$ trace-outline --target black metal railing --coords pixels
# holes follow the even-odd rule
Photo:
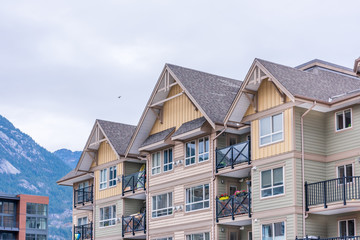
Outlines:
[[[93,238],[93,224],[91,221],[91,223],[78,226],[74,226],[74,235],[76,234],[80,234],[80,238],[78,239],[85,240],[83,239],[88,239],[92,240]],[[73,238],[76,239],[76,237]]]
[[[126,233],[132,233],[132,235],[135,235],[135,232],[144,231],[142,232],[146,233],[146,215],[145,213],[141,213],[133,216],[126,216],[128,217],[122,216],[122,235],[124,238],[125,234]]]
[[[295,240],[360,240],[360,236],[347,236],[337,237],[327,238],[323,238],[311,236],[308,236],[304,238],[298,238],[297,236]]]
[[[75,190],[74,191],[74,206],[75,208],[80,204],[84,205],[89,202],[93,203],[93,185],[86,187]]]
[[[305,181],[305,198],[306,210],[308,211],[310,206],[318,205],[323,204],[326,209],[328,203],[339,202],[343,202],[344,206],[350,200],[360,200],[360,176],[354,176],[352,177],[345,177],[328,180],[309,184]]]
[[[19,225],[17,221],[15,216],[4,216],[1,222],[1,217],[0,220],[0,230],[18,231],[19,229]]]
[[[250,165],[251,159],[251,148],[250,140],[244,142],[224,148],[220,149],[216,149],[216,172],[218,172],[218,169],[224,168],[230,166],[234,169],[234,165],[246,162]]]
[[[251,192],[243,192],[238,195],[234,195],[225,200],[220,200],[217,196],[216,199],[216,220],[218,223],[219,219],[219,218],[231,216],[233,221],[234,220],[236,215],[241,215],[248,214],[249,217],[251,217]]]
[[[145,190],[146,188],[146,172],[145,170],[143,171],[137,172],[127,176],[122,175],[122,195],[125,196],[123,195],[127,192],[131,192],[135,193],[136,190],[143,189]]]

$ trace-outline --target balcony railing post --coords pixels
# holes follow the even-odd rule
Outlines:
[[[135,217],[134,216],[130,217],[132,218],[132,225],[133,223],[132,230],[132,234],[135,235]]]
[[[136,184],[135,180],[135,176],[133,174],[131,178],[132,180],[131,184],[132,182],[132,192],[135,193],[135,184]]]
[[[76,202],[77,204],[76,198],[76,194],[77,192],[74,188],[74,197],[73,195],[74,201],[74,208],[76,208]]]
[[[218,154],[217,153],[218,149],[216,146],[215,151],[215,164],[216,168],[215,166],[216,170],[216,173],[218,173]]]
[[[234,157],[233,153],[234,147],[233,146],[229,147],[231,148],[231,168],[234,169]]]
[[[80,190],[82,190],[82,204],[85,205],[85,187],[84,187]]]
[[[343,180],[343,204],[346,205],[346,185],[347,185],[346,181],[346,177],[344,175]]]
[[[75,231],[75,225],[73,225],[73,236],[75,240],[75,235],[76,231],[75,233],[76,229]]]
[[[124,222],[124,216],[122,216],[122,237],[124,238],[125,233]]]
[[[324,197],[323,195],[324,201],[324,208],[327,208],[327,181],[324,181],[323,184],[324,191],[323,193]]]
[[[92,221],[90,227],[91,225],[91,240],[93,239],[93,223]]]
[[[250,166],[251,162],[251,138],[252,137],[248,136],[248,163]]]
[[[305,210],[308,211],[309,211],[308,195],[308,184],[306,180],[305,183]]]
[[[124,196],[125,182],[125,177],[126,176],[122,175],[122,196]]]
[[[146,234],[146,214],[145,212],[143,216],[144,228],[144,234]]]
[[[252,201],[251,196],[251,182],[249,181],[247,182],[248,186],[248,190],[249,188],[248,193],[248,199],[249,197],[248,201],[249,199],[248,210],[248,215],[250,219],[251,217],[251,199]]]
[[[236,219],[234,217],[234,201],[235,197],[233,196],[230,197],[231,199],[230,198],[231,202],[231,212],[232,220]]]
[[[145,169],[143,174],[144,182],[144,186],[143,187],[145,192],[146,190],[146,171]]]
[[[218,203],[219,199],[220,198],[216,197],[216,222],[219,222],[218,216],[219,214],[218,210],[218,206],[219,202]]]
[[[91,188],[91,203],[93,203],[93,198],[94,200],[93,194],[94,189],[93,191],[94,187],[94,186],[92,183]]]

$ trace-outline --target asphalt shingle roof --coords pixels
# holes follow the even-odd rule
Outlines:
[[[223,123],[225,116],[242,84],[242,81],[237,80],[224,77],[203,72],[170,64],[166,64],[190,94],[214,123]]]
[[[141,146],[142,147],[150,145],[164,140],[175,130],[175,127],[173,127],[162,131],[149,136],[143,143]]]
[[[191,121],[183,123],[179,128],[172,136],[177,136],[184,133],[188,132],[201,127],[206,121],[205,117],[201,117]]]
[[[107,137],[119,155],[125,155],[125,152],[135,131],[136,127],[136,126],[119,123],[102,120],[97,120],[104,132]]]
[[[319,63],[341,69],[352,72],[353,70],[350,68],[349,68],[339,65],[325,61],[318,59],[314,59],[310,61],[300,65],[296,67],[295,68],[299,69],[305,66],[310,65],[314,63]]]
[[[56,182],[61,182],[65,180],[66,180],[79,176],[86,174],[87,173],[81,172],[76,172],[75,170],[71,170],[70,172]]]
[[[360,89],[360,78],[350,76],[345,74],[337,73],[320,68],[315,69],[311,71],[302,71],[298,69],[274,63],[259,59],[256,59],[291,93],[291,94],[298,97],[305,97],[324,102],[328,102],[330,97],[350,92],[356,89]]]

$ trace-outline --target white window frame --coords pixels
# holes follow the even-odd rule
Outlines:
[[[203,137],[202,137],[198,139],[197,138],[197,142],[198,148],[197,146],[198,151],[197,158],[199,163],[202,162],[208,161],[210,158],[210,140],[209,136],[205,136]],[[200,140],[203,140],[202,145],[203,143],[203,146],[204,152],[202,153],[199,152],[200,150]],[[200,161],[200,156],[201,156],[205,157],[203,156],[207,155],[207,159]],[[205,139],[207,139],[208,145],[208,150],[206,153],[206,143]]]
[[[197,147],[197,142],[196,140],[192,140],[185,143],[185,166],[190,166],[196,164]],[[187,144],[189,143],[194,143],[195,147],[194,155],[187,156]],[[191,159],[194,158],[194,162],[192,163],[191,164]],[[187,164],[187,160],[189,159],[189,164]]]
[[[100,187],[99,185],[100,190],[106,189],[107,187],[107,178],[108,180],[107,172],[107,168],[100,170],[100,181],[99,179],[100,185],[99,183]]]
[[[353,116],[352,112],[352,108],[347,108],[349,109],[345,109],[340,111],[335,112],[335,116],[334,114],[335,120],[335,131],[338,132],[343,131],[349,129],[351,129],[353,126],[353,120],[352,116]],[[346,127],[345,124],[345,111],[347,111],[350,110],[350,125],[351,125],[350,127]],[[341,113],[343,116],[343,127],[342,129],[338,129],[338,124],[337,115]]]
[[[161,153],[160,151],[158,152],[152,153],[151,158],[152,158],[152,162],[150,163],[152,163],[151,167],[152,167],[151,171],[152,175],[156,175],[161,173]],[[159,165],[154,165],[155,161],[154,163],[154,157],[156,154],[159,158],[158,161]],[[155,169],[155,173],[154,171]]]
[[[185,200],[186,198],[185,211],[188,212],[192,212],[204,209],[206,209],[210,208],[210,195],[211,195],[210,190],[210,184],[203,184],[199,185],[191,187],[185,189]],[[189,198],[188,199],[188,191],[189,189],[189,194],[193,195],[192,194],[192,189],[194,189],[200,187],[200,185],[203,189],[203,198],[201,201],[187,202]],[[190,206],[190,209],[192,205],[198,204],[201,203],[203,204],[203,208],[201,208],[193,210],[187,210],[187,206]],[[207,200],[206,198],[205,191],[207,185],[209,193],[209,197]],[[205,206],[205,202],[208,202],[208,206],[206,208]],[[192,198],[190,195],[189,197]]]
[[[274,197],[285,195],[285,167],[283,166],[279,166],[274,168],[262,170],[260,173],[260,198],[262,199]],[[282,168],[282,171],[283,181],[282,185],[273,186],[273,171],[276,169],[280,169],[278,168]],[[268,171],[270,170],[271,172],[271,185],[270,187],[262,188],[262,172]],[[277,188],[282,186],[283,188],[283,193],[274,195],[273,192],[273,188]],[[267,189],[272,189],[272,195],[264,197],[262,195],[262,191],[265,190],[269,190]]]
[[[356,225],[356,220],[355,218],[351,218],[349,219],[344,219],[338,220],[338,236],[341,237],[340,234],[340,222],[341,222],[345,221],[346,223],[346,233],[347,235],[345,236],[348,236],[348,221],[349,221],[353,220],[354,222],[354,236],[357,236]]]
[[[286,221],[278,221],[280,222],[276,222],[261,224],[261,238],[262,240],[264,236],[263,235],[263,226],[266,225],[271,225],[273,236],[272,237],[273,240],[275,239],[275,229],[274,225],[277,223],[283,223],[284,225],[284,240],[286,240]]]
[[[84,217],[78,217],[77,221],[78,225],[77,226],[80,226],[88,224],[88,217],[86,216]],[[82,224],[80,225],[79,225],[79,221],[80,219]],[[85,222],[87,223],[84,223]]]
[[[174,168],[173,164],[174,160],[172,159],[174,159],[173,148],[169,148],[169,149],[166,149],[162,151],[163,161],[163,171],[166,172],[172,171]],[[165,163],[165,152],[167,155],[168,159],[168,163]],[[169,161],[170,159],[170,151],[171,149],[171,162]],[[167,170],[165,170],[165,166],[167,166]],[[171,169],[168,168],[171,166]]]
[[[117,184],[117,180],[116,182],[117,176],[117,167],[116,165],[109,168],[109,189],[111,187],[115,187]],[[110,178],[111,176],[111,172],[113,172],[113,178]],[[112,184],[114,185],[111,185]]]
[[[116,214],[116,205],[113,205],[109,206],[103,207],[99,209],[100,214],[99,227],[102,228],[113,226],[117,225],[116,224],[116,219],[117,221]],[[111,218],[107,219],[101,219],[104,218],[104,213],[105,208],[110,208],[110,214]],[[106,223],[104,222],[109,222],[109,225],[105,226],[101,226],[101,223]]]
[[[272,144],[280,142],[284,140],[284,112],[276,114],[270,116],[259,119],[259,143],[260,147],[266,146]],[[266,135],[261,136],[261,121],[267,118],[270,118],[270,133]],[[282,128],[280,131],[274,132],[273,131],[273,117],[279,115],[281,115],[281,121],[282,119],[281,125],[282,123]],[[274,141],[272,140],[272,136],[277,134],[281,133],[282,133],[282,138],[278,140]],[[261,139],[270,136],[270,142],[263,144],[261,144]]]
[[[204,233],[199,233],[187,234],[186,236],[186,240],[194,240],[194,235],[202,234],[203,235],[203,239],[206,240],[210,240],[210,232],[202,232]],[[209,238],[206,238],[207,237]]]
[[[152,215],[151,213],[152,218],[157,218],[172,215],[173,213],[173,196],[172,192],[168,192],[168,193],[159,194],[154,196],[152,196],[152,201],[153,201],[151,206],[152,210]],[[161,195],[167,195],[167,207],[165,208],[158,209],[157,206],[158,201],[157,203],[158,197]],[[158,216],[158,212],[161,211],[163,211],[166,210],[166,214],[164,214],[160,216]],[[153,209],[154,204],[154,200],[156,204],[156,209]],[[156,213],[156,216],[153,216],[154,213]],[[170,199],[170,195],[171,197],[171,202]],[[155,201],[154,199],[155,197]]]

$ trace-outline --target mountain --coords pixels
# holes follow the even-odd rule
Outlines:
[[[56,181],[69,172],[71,168],[55,155],[39,145],[29,136],[18,129],[4,117],[0,115],[0,192],[4,192],[10,194],[20,194],[18,193],[49,196],[49,239],[60,240],[71,239],[71,219],[72,191],[70,187],[64,187],[56,185]]]
[[[75,169],[75,168],[80,157],[82,153],[82,151],[74,151],[74,152],[70,150],[66,149],[61,149],[54,152],[52,153],[66,163],[71,169]]]

